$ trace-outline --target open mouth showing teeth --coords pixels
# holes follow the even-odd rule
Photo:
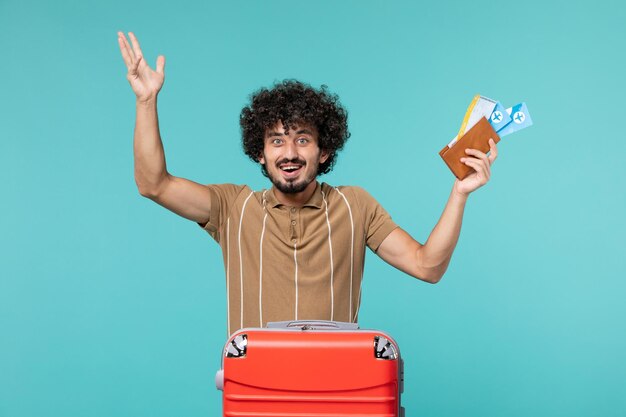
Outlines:
[[[282,171],[289,173],[290,173],[294,172],[298,170],[303,166],[299,165],[286,165],[280,167]]]

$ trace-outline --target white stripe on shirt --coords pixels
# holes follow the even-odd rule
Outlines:
[[[297,243],[294,242],[294,252],[295,274],[295,278],[294,276],[295,284],[295,320],[298,320],[298,274],[297,253]]]
[[[352,213],[350,205],[347,199],[343,193],[339,189],[335,187],[335,189],[343,198],[345,202],[348,209],[351,225],[351,240],[350,263],[350,279],[349,312],[349,322],[353,322],[352,301],[353,274],[354,244],[354,225]]]
[[[243,203],[242,210],[239,224],[238,239],[239,260],[240,268],[240,309],[241,307],[240,314],[240,328],[243,328],[243,310],[244,312],[243,303],[244,300],[243,295],[243,266],[241,246],[241,239],[242,223],[247,203],[250,198],[255,193],[252,190],[250,194]]]
[[[260,239],[259,248],[260,253],[259,254],[259,327],[263,327],[262,312],[262,299],[263,267],[263,242],[266,225],[266,220],[268,214],[266,210],[266,202],[265,195],[267,191],[266,189],[263,193],[263,209],[265,213],[263,220],[263,225]]]
[[[332,247],[331,232],[331,227],[329,219],[328,208],[328,204],[325,197],[325,194],[322,190],[322,195],[325,205],[325,210],[326,218],[328,229],[328,236],[330,259],[330,279],[331,283],[330,287],[331,291],[331,310],[330,321],[334,320],[334,272]]]
[[[229,296],[230,291],[229,286],[230,288],[229,269],[229,232],[230,216],[227,220],[226,237],[226,275],[227,309],[227,326],[228,336],[230,336],[230,327],[231,329],[230,320],[230,294]]]

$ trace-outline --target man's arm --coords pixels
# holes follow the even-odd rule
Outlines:
[[[210,208],[210,192],[206,186],[185,179],[172,176],[167,171],[165,157],[158,124],[157,99],[158,94],[164,82],[164,74],[165,56],[157,57],[156,72],[145,63],[138,41],[132,32],[128,34],[132,43],[132,49],[123,33],[118,32],[118,41],[123,59],[128,69],[127,78],[136,96],[136,120],[134,136],[134,146],[135,180],[140,194],[151,199],[166,208],[181,216],[199,223],[205,223],[209,220]]]
[[[376,253],[386,262],[408,274],[430,283],[437,283],[446,271],[459,238],[465,206],[469,194],[488,182],[491,174],[490,167],[497,157],[497,148],[494,141],[490,139],[490,154],[486,155],[479,151],[471,149],[466,150],[467,157],[460,160],[476,171],[462,181],[456,180],[451,194],[441,217],[424,245],[419,243],[403,230],[398,228],[389,234],[381,244]]]

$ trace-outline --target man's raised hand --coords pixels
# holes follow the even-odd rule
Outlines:
[[[144,59],[138,40],[132,32],[129,32],[129,37],[132,44],[132,49],[123,32],[118,32],[118,41],[122,57],[128,69],[127,78],[139,102],[147,102],[155,100],[164,82],[164,75],[165,57],[162,55],[158,55],[156,63],[156,71],[151,69]]]

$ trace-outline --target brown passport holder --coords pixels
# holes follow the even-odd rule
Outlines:
[[[465,153],[465,149],[476,149],[482,152],[486,153],[490,150],[489,143],[491,137],[497,144],[501,139],[486,118],[482,117],[478,122],[450,147],[447,144],[439,153],[443,160],[458,179],[462,180],[475,170],[459,161],[461,158],[469,156]]]

